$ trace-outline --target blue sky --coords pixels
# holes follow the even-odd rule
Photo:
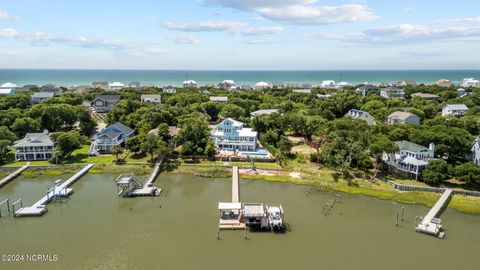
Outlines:
[[[130,1],[89,0],[0,0],[0,68],[49,68],[148,69],[217,69],[240,70],[301,70],[324,69],[480,69],[480,2],[470,0],[442,1],[424,0],[420,1],[402,0],[391,1],[273,0],[188,0],[163,1],[143,0]]]

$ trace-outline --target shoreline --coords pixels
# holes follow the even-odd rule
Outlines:
[[[382,181],[370,182],[359,179],[355,180],[355,185],[348,185],[342,179],[336,182],[324,176],[317,179],[308,179],[308,177],[302,177],[303,172],[284,170],[257,169],[257,173],[252,172],[251,169],[242,168],[240,172],[241,179],[254,181],[258,180],[270,182],[286,183],[304,186],[317,187],[325,191],[334,191],[346,193],[352,195],[361,195],[375,198],[385,200],[408,204],[420,204],[428,207],[432,207],[441,194],[437,193],[427,192],[421,191],[399,191],[389,184]],[[229,166],[221,166],[201,165],[194,166],[181,164],[176,167],[167,167],[163,169],[163,174],[169,174],[202,177],[203,178],[230,178]],[[91,174],[125,174],[146,175],[150,173],[151,166],[147,164],[138,164],[108,165],[97,165],[88,172]],[[67,165],[40,165],[29,167],[26,171],[22,173],[22,177],[35,178],[41,175],[58,176],[65,174],[74,173],[77,166],[82,166],[85,164],[71,164]],[[447,208],[454,209],[464,214],[480,215],[480,197],[467,196],[463,195],[454,195]],[[13,166],[0,167],[0,176],[3,177],[4,171],[9,171]]]

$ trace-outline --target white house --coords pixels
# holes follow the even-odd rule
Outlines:
[[[472,145],[470,154],[468,155],[468,159],[472,162],[476,164],[480,165],[480,138],[476,138]]]
[[[420,124],[420,117],[414,114],[407,112],[399,111],[397,111],[390,114],[387,119],[387,124],[416,124],[416,125]]]
[[[272,87],[266,82],[259,82],[255,84],[254,87],[255,90],[262,90],[267,89]]]
[[[120,90],[124,88],[124,84],[120,82],[113,82],[108,85],[108,89],[109,91],[113,91]]]
[[[43,133],[27,133],[24,138],[15,142],[13,146],[15,159],[16,161],[25,160],[23,161],[36,160],[47,160],[53,157],[54,148],[54,144],[50,137],[49,131],[45,129]]]
[[[463,87],[479,87],[480,85],[480,81],[473,78],[464,78],[462,84]]]
[[[209,99],[210,101],[222,103],[226,104],[228,101],[228,97],[222,96],[210,96]]]
[[[431,142],[428,148],[408,141],[396,141],[395,143],[398,147],[400,151],[393,153],[385,153],[383,157],[383,161],[389,166],[389,169],[393,169],[397,171],[403,173],[409,177],[417,179],[421,172],[425,169],[429,162],[434,157],[435,145]]]
[[[342,89],[341,88],[353,86],[347,82],[341,81],[340,83],[336,84],[336,88]]]
[[[157,94],[142,94],[140,100],[141,98],[141,102],[153,102],[160,103],[161,101],[161,95]]]
[[[174,94],[176,93],[176,88],[170,85],[168,86],[163,87],[163,93]]]
[[[310,89],[293,89],[292,92],[294,93],[298,93],[310,95],[312,94],[312,90]]]
[[[16,91],[17,85],[16,85],[12,83],[8,82],[1,85],[0,86],[0,95],[15,95],[16,93]]]
[[[193,80],[185,80],[183,83],[183,87],[197,87],[197,82]]]
[[[346,117],[350,117],[354,119],[357,119],[366,121],[368,125],[376,125],[376,123],[374,119],[368,112],[354,109],[350,109],[345,116]]]
[[[376,91],[379,89],[375,86],[370,84],[366,84],[366,85],[361,86],[356,89],[355,91],[365,97],[366,96],[371,92]]]
[[[278,109],[261,109],[263,110],[258,110],[250,113],[251,119],[252,119],[260,115],[269,115],[273,113],[278,113]]]
[[[468,109],[468,107],[464,104],[446,104],[442,109],[442,116],[453,115],[457,117],[460,117],[464,115]]]
[[[231,118],[227,118],[215,127],[212,137],[216,148],[222,150],[237,151],[256,151],[257,147],[257,132],[252,130],[252,128],[247,128],[243,127],[243,123],[235,120]]]
[[[234,90],[236,89],[236,85],[234,80],[224,80],[223,82],[219,84],[219,87],[222,88],[229,90]]]
[[[324,80],[323,82],[322,80],[321,87],[324,88],[335,88],[336,86],[336,85],[335,81],[331,80]]]
[[[382,88],[380,91],[380,95],[385,98],[390,99],[394,99],[399,98],[403,99],[405,94],[403,89],[395,87],[389,87],[385,88]]]
[[[117,122],[117,123],[111,125],[105,128],[95,135],[95,139],[92,145],[90,150],[90,154],[99,153],[110,153],[113,147],[118,146],[123,146],[126,140],[134,135],[135,131],[129,127],[128,127],[121,123]]]

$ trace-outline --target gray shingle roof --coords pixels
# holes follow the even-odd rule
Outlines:
[[[404,141],[397,141],[396,140],[395,145],[396,143],[400,150],[404,150],[414,152],[418,152],[422,150],[428,150],[428,148],[418,144],[403,140]]]
[[[97,99],[101,99],[105,101],[116,101],[120,100],[121,97],[118,95],[98,95],[94,98]]]
[[[32,98],[50,98],[54,96],[54,93],[52,92],[37,92],[32,95]]]
[[[50,138],[49,134],[41,133],[27,133],[25,137],[15,142],[13,147],[19,147],[38,146],[53,146],[54,144]]]

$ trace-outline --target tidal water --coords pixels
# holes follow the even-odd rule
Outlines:
[[[218,221],[217,202],[230,200],[231,179],[214,179],[162,174],[157,178],[156,185],[163,189],[162,196],[126,199],[117,197],[115,183],[116,175],[88,174],[72,186],[75,194],[61,203],[57,202],[48,205],[48,211],[43,217],[14,218],[10,216],[0,218],[0,254],[46,254],[59,256],[57,262],[0,262],[0,269],[226,269],[357,269],[476,269],[480,252],[480,216],[462,214],[448,208],[442,216],[446,230],[446,238],[442,240],[414,232],[415,216],[424,215],[428,209],[419,205],[407,205],[361,196],[355,196],[339,193],[337,202],[329,215],[325,216],[322,209],[326,202],[334,198],[335,193],[325,193],[315,188],[289,184],[247,180],[240,182],[241,200],[245,202],[263,202],[269,204],[282,204],[286,212],[286,220],[291,229],[284,234],[249,232],[245,241],[243,231],[224,231],[220,233],[221,240],[217,240],[217,227]],[[57,177],[43,176],[34,179],[20,177],[0,189],[0,200],[24,198],[24,204],[30,204],[40,198]],[[395,227],[395,213],[405,206],[405,220]],[[67,179],[68,175],[61,175],[61,179]]]
[[[235,80],[237,85],[252,84],[261,81],[269,82],[298,83],[310,83],[315,86],[320,84],[324,80],[346,81],[352,84],[390,82],[406,80],[415,80],[419,83],[431,84],[440,79],[448,79],[457,84],[467,77],[472,77],[480,79],[480,70],[341,70],[301,71],[221,71],[181,70],[81,70],[29,69],[0,69],[0,83],[11,82],[20,86],[32,84],[39,86],[52,83],[65,86],[78,85],[91,85],[92,81],[122,82],[126,84],[133,81],[138,81],[144,84],[160,86],[171,85],[179,86],[186,78],[196,80],[199,85],[217,84],[227,79]]]

